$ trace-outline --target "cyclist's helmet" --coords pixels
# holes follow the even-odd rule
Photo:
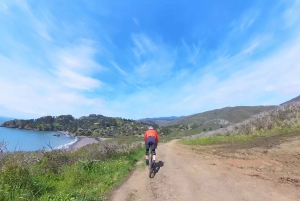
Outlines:
[[[151,126],[149,126],[148,129],[151,130],[154,128]]]

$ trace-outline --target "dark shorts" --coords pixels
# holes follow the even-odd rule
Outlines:
[[[157,145],[156,144],[156,138],[154,137],[149,137],[146,139],[145,146],[146,144],[146,149],[150,149],[149,148],[150,143],[152,145],[152,149],[156,149]]]

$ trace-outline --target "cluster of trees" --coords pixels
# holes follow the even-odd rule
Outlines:
[[[140,135],[144,133],[147,129],[148,124],[143,123],[139,123],[133,120],[121,118],[106,117],[102,115],[90,114],[92,115],[81,117],[77,119],[70,115],[51,116],[47,116],[41,117],[37,119],[21,120],[13,120],[5,122],[0,126],[5,127],[31,130],[44,131],[67,131],[75,135],[81,135],[97,137],[98,136],[105,136],[126,135],[124,136],[133,135]]]

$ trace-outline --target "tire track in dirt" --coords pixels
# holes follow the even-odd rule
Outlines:
[[[300,188],[286,184],[280,184],[247,175],[223,161],[215,157],[211,157],[197,154],[184,145],[179,144],[174,141],[168,143],[160,145],[157,150],[157,160],[159,169],[154,178],[148,178],[148,168],[138,168],[134,171],[129,179],[118,189],[112,195],[111,200],[118,201],[148,201],[152,200],[165,201],[165,200],[180,201],[206,200],[215,201],[224,200],[237,201],[246,200],[257,201],[266,200],[264,201],[300,200]]]

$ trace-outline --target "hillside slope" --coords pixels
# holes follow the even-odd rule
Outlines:
[[[221,127],[225,127],[231,124],[242,122],[250,117],[259,113],[276,109],[279,106],[238,106],[236,107],[228,107],[209,111],[188,116],[183,117],[165,124],[162,126],[175,126],[182,125],[187,127],[202,129],[211,129],[213,130]]]
[[[115,136],[119,136],[140,135],[144,133],[147,128],[148,124],[140,123],[136,122],[133,120],[121,118],[108,117],[101,115],[91,114],[88,116],[84,116],[77,119],[70,115],[51,116],[47,116],[41,117],[37,119],[21,120],[12,120],[6,121],[0,125],[0,127],[15,128],[28,130],[47,131],[67,131],[74,134],[78,136],[82,135],[89,136],[97,137],[101,136],[103,137],[107,136],[110,137]]]
[[[281,104],[280,105],[280,106],[288,104],[292,102],[295,102],[300,101],[300,95],[292,99]]]
[[[160,126],[168,123],[172,121],[176,120],[183,117],[170,116],[172,117],[165,117],[149,118],[145,118],[137,120],[135,121],[142,123],[152,124],[156,124]]]

